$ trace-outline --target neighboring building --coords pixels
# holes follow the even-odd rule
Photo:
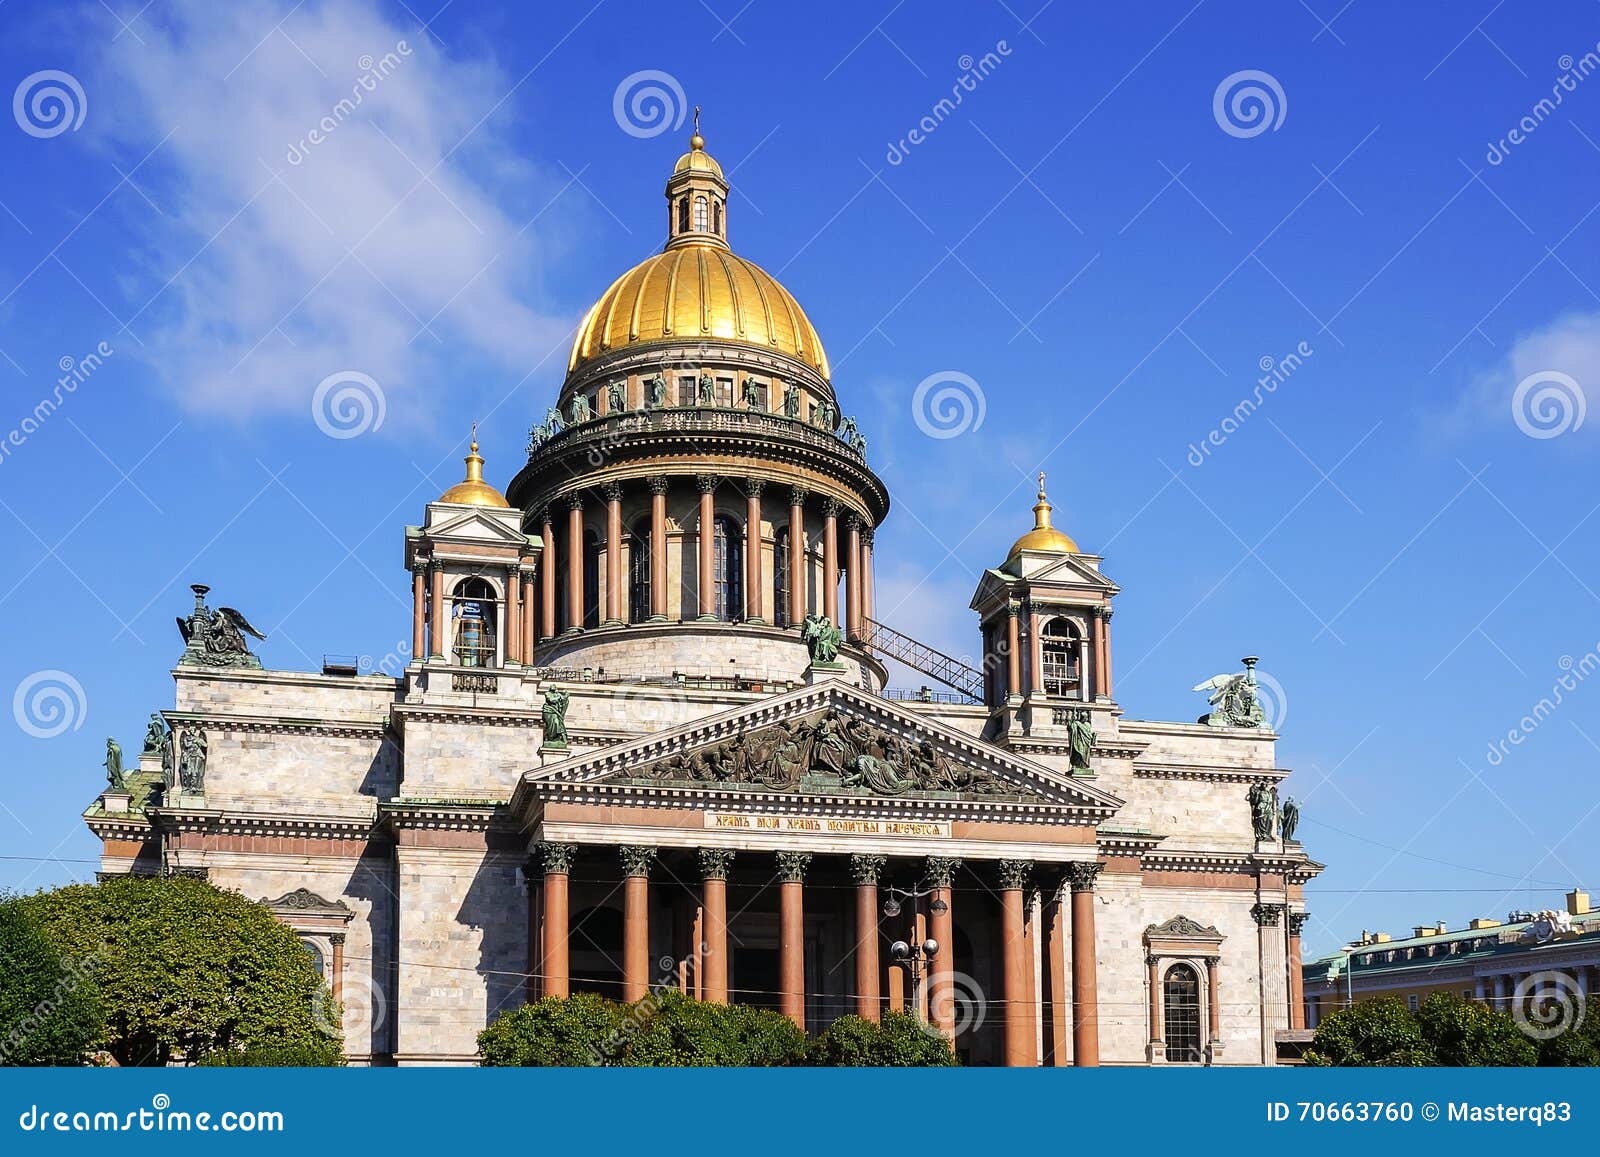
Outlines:
[[[1512,912],[1504,923],[1491,919],[1472,919],[1466,929],[1450,931],[1444,923],[1413,928],[1411,936],[1396,940],[1384,932],[1363,932],[1360,941],[1304,965],[1304,984],[1308,1027],[1313,1028],[1330,1013],[1355,1002],[1378,996],[1398,996],[1414,1009],[1432,992],[1452,992],[1511,1012],[1535,997],[1558,995],[1586,1000],[1600,982],[1600,914],[1592,910],[1587,892],[1576,890],[1566,896],[1566,911]]]
[[[709,1000],[770,1004],[814,1031],[843,1013],[917,1004],[974,1064],[1272,1063],[1280,1032],[1298,1027],[1303,886],[1321,868],[1278,828],[1276,737],[1263,721],[1253,671],[1211,681],[1217,707],[1202,723],[1128,720],[1113,695],[1110,621],[1118,588],[1053,520],[1042,478],[1032,527],[980,581],[972,602],[984,657],[979,671],[894,632],[875,617],[874,536],[891,503],[854,421],[841,416],[822,342],[792,295],[727,244],[727,182],[697,133],[667,182],[668,244],[608,288],[579,326],[563,388],[506,495],[485,481],[475,442],[465,476],[403,533],[412,600],[411,655],[386,677],[331,663],[319,674],[259,669],[237,612],[209,610],[199,587],[171,707],[156,723],[138,770],[85,813],[103,843],[105,872],[190,872],[264,900],[305,939],[345,1001],[346,1046],[357,1061],[469,1063],[481,1028],[529,996],[592,989],[633,1000],[663,982]],[[947,694],[886,690],[886,655],[953,687]],[[938,941],[920,992],[889,944]]]

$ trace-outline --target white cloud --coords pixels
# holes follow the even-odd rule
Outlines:
[[[478,364],[509,387],[556,347],[545,367],[551,381],[564,369],[560,348],[571,322],[540,307],[536,272],[555,221],[524,228],[550,194],[551,180],[518,158],[505,144],[512,83],[492,62],[448,55],[422,29],[391,22],[365,2],[305,4],[284,16],[281,5],[180,0],[151,10],[139,26],[142,44],[124,36],[106,51],[95,89],[114,153],[136,161],[171,133],[136,178],[160,207],[135,303],[157,296],[131,325],[152,362],[187,406],[238,416],[278,411],[307,413],[316,383],[336,371],[357,370],[375,377],[387,395],[390,427],[401,428],[427,419],[427,400]]]
[[[1521,335],[1493,368],[1476,376],[1470,384],[1456,424],[1481,425],[1486,422],[1509,432],[1532,431],[1539,437],[1554,437],[1600,427],[1600,311],[1567,313],[1542,327]],[[1592,406],[1598,410],[1591,418],[1587,412]],[[1519,395],[1519,384],[1529,382]]]

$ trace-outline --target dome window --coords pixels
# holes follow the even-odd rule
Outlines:
[[[723,209],[721,200],[714,200],[712,204],[713,222],[713,230],[719,236],[724,236]]]
[[[677,232],[681,234],[689,231],[689,202],[687,197],[682,197],[678,203],[678,217]]]
[[[703,196],[696,196],[694,203],[694,232],[709,232],[708,211],[707,199]]]

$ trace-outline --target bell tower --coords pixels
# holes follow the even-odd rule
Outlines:
[[[668,248],[691,244],[707,244],[727,249],[726,217],[729,186],[718,162],[705,151],[705,141],[699,130],[700,108],[694,110],[695,130],[690,139],[690,149],[679,160],[667,182],[665,192],[669,208]]]

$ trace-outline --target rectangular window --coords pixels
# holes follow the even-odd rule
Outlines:
[[[678,384],[678,406],[683,407],[691,407],[695,405],[696,399],[696,379],[690,375],[679,379]]]
[[[1419,1010],[1419,998],[1415,993],[1407,996],[1407,1006],[1410,1011],[1415,1012]]]
[[[718,378],[715,385],[716,403],[719,407],[729,408],[733,407],[734,393],[734,383],[732,378]]]

